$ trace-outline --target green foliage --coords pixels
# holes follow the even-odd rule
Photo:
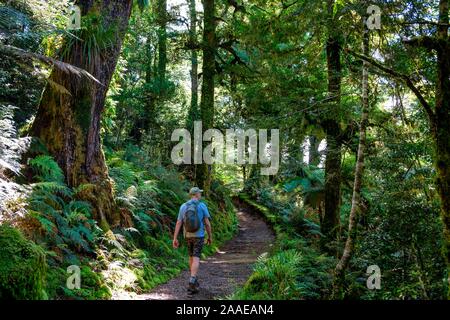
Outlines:
[[[88,72],[96,67],[98,53],[108,54],[117,36],[116,26],[109,17],[100,16],[95,5],[82,18],[82,28],[70,33],[65,30],[68,0],[12,0],[0,3],[0,220],[12,218],[27,236],[45,248],[46,262],[42,263],[40,250],[11,229],[1,226],[1,235],[14,240],[0,248],[0,296],[42,298],[44,286],[49,298],[92,299],[110,298],[118,290],[148,290],[174,276],[186,266],[186,247],[172,250],[170,241],[179,207],[186,199],[191,182],[170,161],[170,136],[174,128],[191,127],[199,111],[189,107],[189,64],[193,47],[203,49],[199,42],[201,27],[193,38],[185,28],[193,25],[178,4],[165,11],[146,0],[136,0],[116,71],[108,91],[100,128],[110,174],[113,179],[120,224],[104,234],[91,217],[91,204],[79,200],[80,193],[89,193],[90,184],[72,188],[66,184],[63,171],[49,155],[39,156],[28,161],[30,169],[21,173],[20,156],[26,148],[29,129],[44,86],[50,85],[59,93],[68,93],[63,85],[46,79],[53,68],[92,79]],[[324,3],[311,1],[272,1],[250,0],[216,2],[217,13],[215,60],[215,111],[203,116],[213,117],[215,128],[280,128],[281,151],[279,175],[268,177],[259,175],[260,165],[214,165],[211,193],[205,200],[211,212],[215,243],[205,249],[205,254],[211,254],[236,231],[237,222],[230,196],[244,190],[240,197],[262,214],[277,234],[277,243],[270,255],[260,258],[249,281],[234,297],[245,299],[323,299],[329,297],[330,279],[336,260],[321,253],[318,244],[321,237],[320,224],[324,214],[326,158],[330,145],[323,152],[305,142],[327,138],[326,124],[329,119],[338,124],[343,161],[336,172],[341,176],[340,237],[336,242],[339,256],[347,235],[348,217],[351,205],[360,116],[361,62],[346,49],[360,51],[362,39],[359,15],[366,11],[366,2],[335,1],[331,9],[332,27]],[[441,252],[443,244],[438,198],[434,185],[435,174],[432,129],[424,111],[401,79],[392,79],[371,68],[369,82],[371,111],[367,134],[367,150],[360,208],[354,252],[344,279],[343,298],[382,299],[439,299],[445,297],[446,265]],[[376,57],[387,67],[409,76],[433,109],[433,100],[440,95],[435,55],[418,45],[405,46],[405,39],[435,38],[439,6],[436,2],[411,0],[400,2],[374,0],[384,10],[382,31],[370,33],[370,45],[376,48]],[[339,104],[330,93],[330,72],[325,47],[330,36],[337,37],[341,62]],[[65,266],[70,263],[81,265],[84,281],[79,291],[65,288]],[[366,267],[375,263],[382,269],[382,290],[370,291],[365,287]],[[90,105],[73,114],[86,130],[91,121]],[[57,55],[74,58],[86,71],[53,59]],[[7,280],[5,268],[11,269],[23,288],[15,288],[16,282]],[[16,270],[26,273],[34,268],[35,287]],[[49,265],[46,284],[42,281],[44,263]],[[122,286],[118,270],[130,281]],[[303,161],[312,150],[311,165]],[[81,81],[69,81],[75,90]]]
[[[353,297],[357,296],[367,299],[441,299],[445,296],[445,263],[442,253],[443,240],[441,231],[443,227],[439,214],[439,205],[432,187],[434,172],[432,168],[432,152],[429,137],[418,134],[426,125],[426,120],[422,114],[413,112],[409,118],[410,124],[405,126],[393,119],[384,122],[383,127],[373,131],[373,139],[384,143],[372,145],[367,165],[366,186],[363,190],[363,202],[366,211],[361,220],[361,229],[358,239],[354,260],[347,278],[348,296]],[[368,291],[359,284],[368,265],[377,264],[382,269],[382,290]],[[385,119],[384,114],[380,109],[375,117]],[[394,118],[401,118],[402,114],[396,114]]]
[[[62,183],[64,180],[64,175],[61,169],[51,156],[45,155],[40,155],[35,158],[30,160],[29,164],[35,171],[37,179],[44,182],[49,182]]]
[[[79,300],[93,300],[108,299],[112,296],[109,289],[104,283],[102,277],[95,272],[88,266],[81,266],[80,270],[81,272],[81,278],[80,289],[75,289],[71,290],[65,287],[64,288],[64,293],[67,298],[71,298]]]
[[[299,263],[301,259],[299,253],[294,250],[288,250],[290,251],[280,252],[270,257],[269,259],[260,257],[254,268],[254,271],[240,294],[239,298],[262,299],[273,299],[277,300],[288,299],[300,299],[301,293],[297,285],[296,281],[300,274]]]
[[[21,155],[27,150],[30,140],[27,138],[19,138],[17,132],[13,116],[14,107],[10,105],[5,106],[0,101],[0,133],[1,131],[0,145],[0,212],[8,210],[8,201],[18,197],[24,192],[23,188],[18,184],[12,181],[12,176],[17,176],[20,172],[21,166],[19,162]]]
[[[46,263],[44,251],[32,242],[28,240],[16,229],[6,225],[0,225],[0,299],[45,299],[47,296],[44,290],[46,269]]]
[[[66,27],[65,11],[69,5],[69,0],[38,0],[30,1],[13,0],[0,3],[0,104],[10,105],[16,107],[13,111],[16,123],[19,129],[29,121],[36,111],[42,91],[46,83],[48,69],[35,62],[43,60],[44,56],[49,57],[56,49],[58,37],[62,34],[67,34]],[[16,50],[11,53],[11,47],[7,48],[6,45],[18,48],[23,52]],[[52,45],[51,52],[47,49]]]
[[[149,6],[150,2],[149,0],[137,0],[135,1],[141,10],[142,10],[147,7]]]
[[[104,282],[101,275],[94,272],[90,266],[84,265],[80,266],[81,275],[80,289],[67,289],[66,282],[69,274],[66,272],[65,268],[53,264],[48,270],[46,280],[46,290],[51,298],[60,297],[64,297],[65,299],[78,300],[98,300],[111,298],[111,292]]]
[[[75,46],[81,46],[82,56],[86,59],[85,68],[89,71],[96,62],[93,57],[98,56],[101,52],[110,48],[114,45],[114,41],[117,36],[117,26],[113,24],[106,26],[107,24],[102,16],[97,12],[90,12],[81,16],[81,29],[72,31],[74,36],[67,38],[67,43],[63,48],[61,54],[62,57],[69,57],[70,54]]]
[[[320,253],[320,251],[314,248],[316,246],[314,238],[309,239],[296,234],[295,230],[276,216],[265,206],[252,200],[246,194],[240,194],[241,199],[264,215],[276,232],[277,240],[276,245],[268,256],[261,256],[255,265],[253,273],[243,288],[237,291],[231,298],[252,300],[257,299],[326,299],[329,295],[332,282],[331,271],[336,263],[335,259]]]
[[[260,257],[254,267],[254,272],[248,280],[242,290],[238,291],[233,298],[238,299],[257,300],[261,300],[271,299],[275,300],[310,299],[320,299],[326,297],[332,280],[329,271],[333,266],[334,260],[324,256],[302,244],[301,241],[291,241],[288,247],[296,248],[292,249],[287,248],[277,252],[269,257]],[[286,246],[281,243],[281,247]]]
[[[14,107],[10,105],[6,106],[0,103],[0,130],[2,133],[2,138],[0,141],[0,179],[2,178],[2,174],[5,169],[9,170],[15,174],[18,174],[20,170],[19,157],[25,151],[27,143],[30,139],[23,139],[16,137],[18,136],[13,117]]]
[[[38,241],[44,242],[47,247],[59,250],[65,256],[69,258],[73,255],[73,251],[82,252],[93,252],[93,249],[96,237],[100,232],[95,221],[91,217],[91,205],[87,202],[75,200],[76,192],[65,185],[62,171],[54,160],[48,156],[38,156],[29,162],[34,171],[39,182],[32,184],[33,190],[28,199],[30,217],[36,219],[40,224],[44,232],[44,237],[38,237]],[[77,191],[82,190],[79,187]]]

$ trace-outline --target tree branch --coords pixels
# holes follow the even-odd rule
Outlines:
[[[439,46],[438,40],[434,38],[429,36],[420,36],[422,37],[418,37],[410,39],[406,39],[402,40],[403,43],[414,47],[421,47],[425,48],[429,50],[437,50]]]
[[[374,59],[358,53],[350,49],[346,48],[345,51],[346,52],[361,60],[365,61],[389,75],[395,78],[402,80],[407,86],[416,96],[422,106],[426,112],[431,122],[434,122],[434,113],[431,107],[424,97],[420,91],[414,84],[408,76],[398,72],[384,65],[380,62]]]

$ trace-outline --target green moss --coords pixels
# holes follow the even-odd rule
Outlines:
[[[78,126],[79,124],[85,134],[86,133],[87,133],[89,129],[91,122],[91,105],[92,101],[91,96],[87,95],[81,99],[77,104],[74,113],[75,111],[75,116],[77,120]]]
[[[111,299],[111,293],[109,289],[104,282],[102,277],[93,271],[91,269],[89,266],[81,266],[81,289],[69,289],[64,286],[63,288],[64,294],[66,297],[79,300],[96,300]]]
[[[43,299],[47,298],[44,288],[45,281],[46,267],[45,253],[41,248],[25,238],[18,230],[6,225],[0,225],[0,299]]]
[[[46,276],[46,285],[45,289],[50,299],[54,299],[59,296],[63,295],[63,288],[65,284],[67,279],[67,275],[66,271],[62,268],[54,266],[51,266],[48,270]]]

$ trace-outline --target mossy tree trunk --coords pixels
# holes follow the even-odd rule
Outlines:
[[[64,171],[68,184],[74,188],[82,184],[90,184],[88,188],[80,196],[92,204],[94,218],[105,228],[119,223],[119,218],[115,206],[113,191],[101,145],[100,136],[101,115],[104,109],[106,93],[118,59],[124,34],[127,28],[132,6],[132,0],[80,0],[75,3],[81,8],[82,16],[82,29],[75,32],[80,40],[73,37],[66,38],[61,52],[63,61],[84,69],[91,73],[101,84],[89,81],[76,75],[55,69],[50,76],[50,80],[63,86],[69,91],[70,95],[60,91],[49,85],[45,88],[32,129],[33,134],[42,141]]]
[[[441,202],[441,215],[445,227],[444,231],[445,241],[445,254],[448,268],[448,296],[450,299],[450,54],[450,44],[448,36],[449,22],[449,0],[441,0],[439,6],[439,22],[436,51],[437,51],[437,78],[435,104],[434,121],[432,121],[432,130],[435,143],[435,163],[437,174],[437,178],[436,183]]]
[[[215,20],[215,0],[203,0],[204,14],[204,21],[203,42],[202,46],[203,50],[203,63],[201,101],[200,111],[203,129],[203,132],[213,127],[214,119],[214,90],[215,84],[214,80],[215,72],[215,53],[216,49]],[[200,188],[204,189],[206,194],[209,192],[211,180],[211,170],[210,165],[203,163],[196,167],[196,183]]]
[[[188,0],[190,20],[189,31],[189,41],[192,47],[191,52],[191,68],[190,72],[191,84],[191,97],[190,106],[187,119],[187,127],[193,138],[194,134],[194,121],[199,120],[198,99],[198,55],[196,47],[198,46],[197,39],[197,21],[196,0]],[[195,180],[195,165],[185,165],[185,174],[193,180]],[[192,145],[191,154],[194,154],[194,145]]]
[[[158,38],[158,85],[161,96],[164,96],[165,91],[165,87],[167,62],[167,19],[167,0],[157,0],[157,10]]]
[[[321,124],[326,134],[327,147],[326,151],[325,170],[325,211],[321,227],[324,237],[322,240],[322,246],[328,251],[332,252],[333,243],[337,241],[340,218],[341,182],[341,151],[342,145],[340,140],[341,132],[339,121],[329,115]],[[333,16],[334,0],[329,0],[327,9],[328,19],[327,23],[328,33],[328,38],[326,43],[326,47],[328,78],[328,87],[329,103],[333,106],[331,107],[339,113],[341,97],[341,75],[340,46],[337,25],[338,21]]]
[[[353,253],[356,239],[358,219],[360,210],[361,194],[362,183],[364,171],[364,162],[366,146],[366,130],[369,118],[369,104],[368,97],[369,93],[368,76],[368,62],[363,61],[362,72],[362,79],[361,84],[362,90],[362,110],[360,124],[360,130],[354,181],[352,199],[348,225],[347,237],[343,253],[335,269],[335,275],[333,287],[333,294],[334,298],[340,298],[342,297],[344,278],[344,273],[348,266]],[[369,55],[369,37],[368,30],[366,27],[366,19],[363,19],[363,55]]]

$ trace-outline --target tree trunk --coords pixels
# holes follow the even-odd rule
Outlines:
[[[438,40],[440,40],[440,45],[437,51],[437,77],[434,124],[432,122],[432,130],[435,143],[435,163],[437,174],[436,183],[441,202],[441,214],[444,226],[445,248],[445,255],[447,262],[448,276],[450,277],[450,179],[450,58],[449,54],[450,46],[448,37],[449,9],[449,0],[441,0],[439,8],[439,17]],[[450,279],[448,280],[448,296],[450,299]]]
[[[324,200],[324,215],[321,230],[324,236],[322,240],[322,248],[333,254],[335,250],[331,248],[334,247],[338,238],[338,234],[340,222],[340,210],[341,188],[341,144],[339,140],[340,128],[338,123],[334,120],[329,120],[325,122],[324,128],[326,132],[326,137],[327,144],[325,166],[325,182],[324,191],[325,195]]]
[[[165,91],[165,87],[167,58],[167,0],[157,0],[157,13],[158,35],[158,80],[159,94],[161,97],[164,96]]]
[[[194,133],[194,121],[200,120],[199,112],[198,107],[198,55],[197,51],[194,47],[191,51],[191,69],[190,73],[191,81],[191,101],[187,119],[187,127],[192,137]],[[189,42],[195,47],[197,43],[197,21],[196,0],[188,0],[189,8],[190,19],[189,34]],[[195,165],[185,165],[185,174],[193,180],[195,180]],[[194,145],[192,145],[191,155],[195,154],[194,153]]]
[[[198,109],[198,55],[196,49],[191,49],[191,69],[190,73],[191,81],[191,92],[190,115],[190,119],[188,119],[192,121],[192,127],[194,121],[198,119],[199,114]],[[197,26],[196,28],[197,20],[196,4],[195,0],[189,0],[190,25],[189,32],[189,41],[193,44],[197,44]]]
[[[308,163],[309,165],[318,166],[320,162],[320,154],[318,148],[319,150],[320,140],[315,136],[310,134],[309,139],[309,148]]]
[[[322,247],[329,252],[334,252],[333,243],[337,241],[339,228],[340,216],[341,180],[341,140],[340,142],[341,129],[338,121],[331,117],[321,122],[326,134],[327,147],[325,166],[325,212],[321,228],[324,235],[322,242]],[[333,15],[334,0],[328,0],[328,37],[326,45],[327,64],[328,72],[328,83],[329,103],[334,105],[337,112],[339,112],[341,89],[341,69],[339,36],[337,33],[336,22]]]
[[[335,297],[341,296],[340,291],[341,291],[344,277],[344,273],[347,268],[353,252],[357,229],[358,217],[360,210],[361,189],[364,170],[364,161],[366,145],[366,130],[368,122],[369,111],[368,92],[368,63],[363,60],[362,79],[362,111],[360,125],[360,132],[358,149],[357,154],[357,160],[356,164],[352,200],[351,209],[349,217],[347,238],[342,256],[335,268],[335,278],[333,290],[333,293]],[[368,30],[365,26],[365,18],[363,21],[364,28],[363,39],[363,55],[369,55],[369,41]]]
[[[203,0],[204,12],[203,50],[203,70],[202,74],[203,78],[202,82],[201,103],[200,111],[203,128],[203,132],[213,127],[214,119],[214,95],[215,57],[216,46],[215,31],[215,0]],[[198,165],[196,171],[196,181],[197,185],[204,189],[206,194],[209,192],[211,180],[211,169],[209,165],[203,163]]]
[[[82,184],[91,184],[89,188],[80,195],[83,199],[90,201],[93,207],[93,216],[100,224],[102,228],[107,229],[111,225],[119,224],[119,217],[114,203],[113,191],[100,141],[100,122],[105,103],[106,93],[119,56],[123,37],[127,28],[132,6],[132,0],[121,1],[117,0],[79,0],[76,4],[80,6],[83,18],[82,26],[87,28],[76,33],[82,40],[71,37],[65,40],[62,60],[66,62],[89,71],[102,85],[80,78],[73,74],[66,73],[55,69],[50,76],[50,80],[62,85],[70,91],[71,95],[60,92],[50,85],[45,88],[32,129],[33,134],[42,141],[64,171],[69,186],[76,187]],[[95,47],[91,46],[94,42],[94,38],[97,39]]]

